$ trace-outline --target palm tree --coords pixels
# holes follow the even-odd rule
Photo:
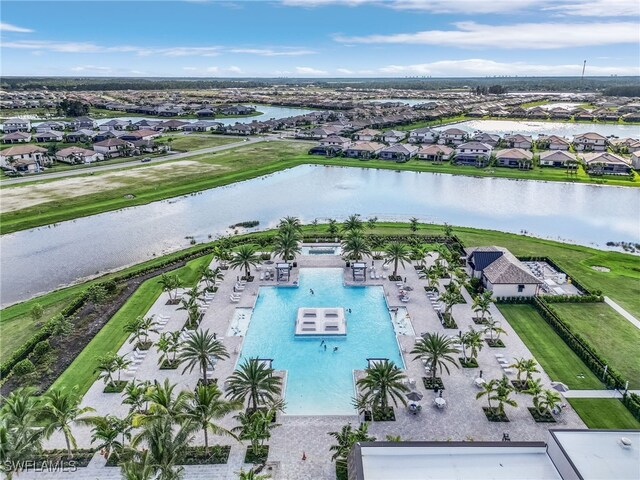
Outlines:
[[[412,260],[417,260],[417,266],[422,269],[426,267],[425,260],[429,252],[429,246],[425,244],[419,243],[412,247],[411,256]]]
[[[301,233],[302,229],[302,225],[299,218],[290,216],[287,216],[280,220],[277,229],[282,233]]]
[[[420,278],[426,279],[427,283],[427,287],[432,287],[437,284],[440,278],[441,278],[438,270],[434,265],[429,267],[422,267],[418,274]]]
[[[256,473],[253,469],[251,469],[245,472],[242,468],[238,474],[238,480],[267,480],[271,478],[269,475]]]
[[[328,222],[327,232],[330,236],[334,236],[338,234],[337,220],[333,219],[329,219]]]
[[[388,400],[390,397],[396,407],[398,404],[398,400],[405,406],[407,402],[403,394],[410,390],[403,382],[406,377],[402,370],[397,367],[394,362],[385,359],[384,361],[376,363],[365,370],[365,376],[357,381],[357,386],[363,390],[365,396],[372,398],[372,404],[374,410],[380,409],[384,415],[388,409]]]
[[[150,386],[151,385],[149,381],[144,382],[133,380],[127,384],[124,390],[124,397],[122,401],[123,404],[130,405],[129,409],[129,413],[137,414],[142,413],[145,408],[147,401],[146,393]]]
[[[357,233],[353,233],[348,235],[342,242],[342,251],[347,260],[360,260],[364,256],[371,256],[371,252],[368,243],[364,237]]]
[[[231,251],[229,247],[225,243],[221,241],[220,243],[214,246],[212,250],[213,258],[219,262],[220,266],[224,269],[227,264],[227,262],[231,260]]]
[[[62,432],[65,438],[67,449],[68,457],[72,458],[72,447],[77,449],[77,444],[71,430],[72,424],[85,422],[85,420],[80,416],[95,409],[88,407],[80,407],[81,398],[77,393],[76,388],[70,390],[60,389],[51,389],[43,395],[42,400],[41,418],[44,423],[44,436],[48,439],[58,430]]]
[[[375,441],[375,437],[370,436],[368,433],[368,423],[361,423],[357,429],[354,429],[350,423],[343,426],[340,431],[329,432],[329,434],[338,442],[330,447],[330,451],[334,452],[332,456],[331,460],[336,462],[337,467],[338,465],[346,468],[347,457],[354,445],[359,442],[370,442]]]
[[[119,454],[124,449],[126,440],[131,439],[131,425],[129,419],[121,419],[113,415],[109,415],[101,417],[94,417],[89,420],[93,424],[91,442],[98,443],[96,449],[105,451],[105,458],[108,460],[113,453]]]
[[[521,374],[526,372],[526,382],[530,381],[533,373],[539,373],[538,366],[537,362],[533,359],[515,358],[513,364],[509,367],[517,369],[517,381],[521,381]]]
[[[167,418],[177,424],[184,423],[185,417],[185,413],[189,400],[189,393],[185,389],[174,394],[176,388],[176,384],[171,384],[167,378],[162,384],[156,380],[146,391],[144,399],[149,405],[145,411],[133,416],[132,425],[137,428],[144,424],[151,423],[159,419]]]
[[[275,235],[273,253],[280,256],[285,261],[294,260],[296,255],[301,252],[301,248],[299,244],[300,236],[295,230],[289,230],[285,231],[281,231],[276,237]]]
[[[98,358],[98,365],[95,370],[94,373],[100,372],[98,378],[104,380],[105,386],[113,385],[113,374],[118,370],[118,366],[116,364],[116,360],[117,354],[111,353]]]
[[[488,405],[490,410],[494,410],[492,406],[491,401],[496,399],[495,394],[496,388],[498,383],[496,379],[493,379],[487,382],[486,382],[481,385],[482,390],[476,394],[476,400],[486,395],[487,397]]]
[[[150,333],[159,333],[157,328],[158,324],[152,317],[139,316],[132,320],[127,325],[126,323],[124,330],[132,335],[129,343],[135,343],[137,348],[144,350],[148,349],[150,345],[149,336]]]
[[[409,219],[410,225],[410,229],[413,233],[417,232],[419,225],[419,221],[416,217],[412,217]]]
[[[184,458],[188,448],[193,439],[197,426],[191,420],[183,420],[180,424],[176,424],[167,414],[157,418],[152,421],[143,423],[141,431],[132,440],[132,446],[136,449],[140,444],[145,446],[157,480],[176,480],[182,477],[183,468],[180,464]]]
[[[399,262],[404,268],[406,262],[411,262],[410,252],[408,246],[405,244],[397,241],[393,241],[386,245],[384,252],[386,258],[385,263],[389,263],[393,262],[394,265],[393,276],[397,276],[398,264]]]
[[[235,435],[230,431],[215,423],[214,420],[219,419],[231,412],[238,409],[243,405],[239,402],[227,401],[222,398],[222,393],[214,383],[213,385],[198,385],[193,393],[189,394],[190,403],[186,406],[186,416],[196,424],[200,426],[204,434],[205,448],[205,453],[209,453],[208,434],[209,431],[216,435],[229,435],[235,438]]]
[[[371,230],[373,230],[375,228],[378,221],[378,217],[374,216],[375,217],[370,217],[367,221],[367,227]]]
[[[491,316],[487,320],[485,329],[484,330],[484,334],[489,333],[491,341],[498,340],[501,333],[508,334],[501,326],[501,322],[494,320]],[[494,339],[493,335],[495,332],[496,338]]]
[[[217,280],[223,280],[224,276],[219,266],[212,270],[208,265],[203,265],[199,271],[201,278],[205,283],[207,289],[212,288]]]
[[[425,360],[430,367],[432,379],[436,379],[436,369],[439,367],[441,375],[444,368],[449,375],[450,372],[447,363],[451,363],[457,368],[454,357],[450,356],[458,352],[453,346],[452,340],[445,336],[437,333],[427,333],[421,339],[417,341],[413,349],[410,353],[416,355],[415,359]]]
[[[363,223],[358,214],[353,214],[348,217],[343,223],[342,228],[345,233],[352,233],[361,232],[363,229]]]
[[[170,302],[175,301],[177,296],[177,289],[181,286],[181,281],[177,275],[169,275],[165,273],[161,275],[160,281],[160,285],[163,291],[168,293]]]
[[[482,340],[482,334],[480,331],[476,331],[470,326],[470,330],[461,336],[461,342],[463,349],[463,355],[466,361],[466,349],[469,348],[470,350],[470,359],[474,360],[477,358],[479,351],[483,349],[484,344]]]
[[[176,364],[176,356],[181,344],[180,331],[175,331],[173,332],[166,332],[162,334],[156,343],[156,348],[161,355],[158,360],[158,365],[162,366],[163,364],[168,366]]]
[[[197,366],[199,366],[202,377],[203,384],[207,385],[207,367],[215,367],[215,361],[230,357],[221,341],[215,339],[214,335],[207,330],[198,330],[190,333],[182,348],[179,357],[180,364],[186,363],[183,373],[188,370],[191,372]]]
[[[282,382],[281,378],[273,375],[274,371],[271,367],[260,361],[257,358],[245,360],[241,367],[230,376],[227,382],[227,396],[236,401],[244,401],[248,396],[248,401],[253,411],[257,410],[259,405],[266,402],[272,402],[281,394]]]
[[[449,288],[443,293],[439,296],[441,300],[445,305],[444,317],[445,316],[449,315],[450,309],[456,304],[465,301],[460,292],[459,288],[457,286],[453,288]]]
[[[147,449],[140,452],[136,452],[134,458],[121,464],[121,472],[123,480],[151,480],[155,478],[154,466],[153,468],[151,457]]]
[[[504,406],[506,404],[517,408],[517,402],[514,400],[509,398],[509,395],[515,390],[506,376],[503,376],[496,384],[495,394],[495,398],[498,402],[498,409],[501,417],[505,415]]]
[[[556,408],[560,405],[561,401],[561,397],[557,391],[549,389],[545,389],[540,396],[534,396],[533,400],[533,404],[536,409],[540,415],[550,415],[550,411]]]
[[[486,290],[481,294],[474,297],[472,306],[473,312],[482,314],[480,318],[482,323],[484,324],[485,314],[489,313],[490,305],[491,305],[492,291]]]
[[[247,245],[241,245],[234,254],[229,263],[232,268],[244,268],[245,272],[245,279],[248,281],[250,277],[250,270],[251,266],[256,266],[260,262],[260,258],[256,254],[255,246]]]
[[[121,380],[121,375],[122,371],[128,368],[133,362],[123,355],[116,355],[114,359],[114,365],[116,369],[117,375],[117,383],[120,384]]]

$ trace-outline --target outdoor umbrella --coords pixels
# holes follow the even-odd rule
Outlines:
[[[565,392],[569,391],[569,388],[564,383],[558,382],[553,382],[552,387],[555,390],[559,392]]]
[[[420,393],[416,391],[412,391],[406,395],[407,399],[411,401],[420,401],[423,397],[424,396]]]

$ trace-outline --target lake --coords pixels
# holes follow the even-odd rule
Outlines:
[[[515,120],[470,120],[434,128],[436,130],[443,130],[454,127],[472,133],[476,131],[501,135],[514,134],[530,135],[535,139],[539,134],[552,135],[557,135],[571,138],[577,134],[592,132],[598,133],[606,137],[614,135],[621,138],[627,137],[640,138],[640,125],[607,124],[591,123],[552,122],[540,121]]]
[[[306,222],[331,218],[342,219],[352,213],[392,220],[406,220],[414,215],[425,222],[444,223],[520,233],[523,229],[533,235],[605,248],[606,241],[625,241],[640,242],[640,223],[632,208],[640,204],[640,189],[632,188],[461,176],[416,172],[304,165],[270,175],[181,197],[0,236],[0,297],[3,305],[19,301],[90,276],[136,263],[189,246],[188,235],[200,242],[229,232],[228,226],[243,221],[260,220],[260,228],[273,227],[282,216],[296,215]]]

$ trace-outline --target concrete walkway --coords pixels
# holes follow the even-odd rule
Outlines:
[[[635,326],[640,329],[640,320],[637,319],[623,308],[611,299],[605,295],[604,301],[621,315]]]
[[[570,390],[561,394],[566,398],[622,398],[622,393],[618,390]],[[629,390],[630,393],[640,394],[640,390]]]

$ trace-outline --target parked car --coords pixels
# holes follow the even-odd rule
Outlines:
[[[146,157],[142,159],[141,162],[146,163],[146,162],[150,162],[152,159],[150,157]]]

